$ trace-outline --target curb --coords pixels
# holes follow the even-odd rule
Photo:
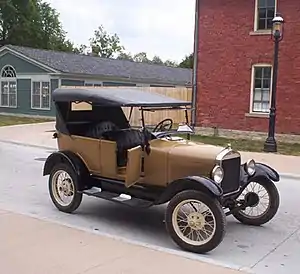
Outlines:
[[[300,174],[285,173],[281,173],[279,174],[281,178],[288,179],[300,180]]]
[[[48,146],[36,145],[23,143],[15,141],[1,140],[0,138],[0,142],[5,143],[22,146],[26,147],[30,147],[44,149],[52,151],[57,151],[57,148],[52,147]],[[300,180],[300,174],[286,173],[279,173],[280,177],[285,179]]]
[[[44,149],[52,151],[56,151],[57,149],[53,147],[48,146],[36,145],[23,143],[15,141],[1,140],[0,138],[0,142],[2,143],[6,143],[16,145],[27,147],[31,147],[36,148]]]

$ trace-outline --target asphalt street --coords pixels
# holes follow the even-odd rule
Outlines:
[[[121,205],[91,197],[85,196],[79,209],[74,214],[65,214],[60,212],[52,205],[48,193],[48,177],[42,177],[42,170],[45,159],[52,152],[43,149],[14,145],[0,142],[0,209],[4,209],[33,216],[95,233],[102,234],[143,245],[148,245],[157,249],[178,250],[177,246],[173,243],[166,232],[163,221],[164,217],[164,206],[150,208],[145,210],[128,208]],[[298,273],[300,253],[300,213],[299,206],[300,184],[297,180],[283,179],[278,185],[281,198],[280,210],[271,222],[262,227],[250,227],[241,224],[232,217],[228,218],[227,234],[221,245],[211,253],[204,256],[195,255],[204,260],[212,260],[217,263],[248,269],[255,273],[273,274],[282,273]],[[187,256],[195,257],[194,253]]]

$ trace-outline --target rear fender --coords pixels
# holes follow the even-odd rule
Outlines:
[[[79,156],[72,152],[68,151],[59,151],[53,153],[49,155],[44,165],[43,174],[43,176],[49,175],[54,166],[59,163],[66,163],[70,165],[79,177],[83,178],[89,174],[88,170],[86,166]]]
[[[223,194],[222,188],[219,186],[212,180],[206,177],[195,176],[191,176],[189,177],[183,178],[176,180],[168,185],[168,186],[164,191],[162,194],[155,203],[158,204],[162,204],[168,202],[173,196],[182,191],[187,190],[198,190],[216,198],[220,198]]]

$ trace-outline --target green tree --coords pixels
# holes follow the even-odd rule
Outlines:
[[[61,51],[73,51],[74,47],[72,42],[66,39],[66,33],[63,29],[59,17],[59,13],[47,3],[38,0],[38,9],[40,29],[40,34],[43,44],[43,48],[51,49]]]
[[[133,61],[133,57],[132,57],[131,53],[129,53],[123,52],[119,54],[117,58],[117,59],[122,60],[128,60]]]
[[[192,70],[194,63],[194,54],[192,53],[189,55],[185,56],[185,57],[179,65],[179,67],[184,68],[191,68]]]
[[[154,64],[163,65],[164,63],[160,57],[155,55],[152,60],[151,62]]]
[[[44,2],[41,0],[0,0],[0,39],[3,44],[10,44],[57,50],[69,51],[73,51],[73,45],[70,41],[66,39],[66,34],[62,28],[58,13],[49,4]]]
[[[152,62],[148,59],[147,54],[146,52],[142,52],[135,54],[133,58],[134,61],[137,62],[150,63]]]
[[[178,67],[178,64],[175,62],[171,60],[166,60],[164,63],[165,66],[174,67]]]
[[[107,32],[102,25],[97,28],[99,29],[94,31],[94,37],[90,39],[90,47],[91,45],[93,55],[107,58],[111,58],[116,54],[121,53],[125,49],[124,48],[121,44],[120,39],[116,33],[112,35]]]

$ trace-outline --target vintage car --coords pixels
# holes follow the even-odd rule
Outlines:
[[[46,160],[43,172],[44,176],[49,175],[49,192],[54,205],[62,212],[70,213],[76,210],[81,203],[83,194],[135,207],[147,207],[166,204],[165,219],[166,229],[173,240],[181,249],[197,253],[205,253],[214,249],[222,242],[226,227],[226,216],[232,215],[243,224],[258,226],[270,221],[277,212],[279,205],[279,194],[274,182],[279,182],[279,175],[274,169],[262,163],[256,163],[253,159],[241,164],[241,155],[230,146],[224,147],[213,146],[192,141],[193,128],[189,126],[188,113],[191,103],[153,93],[131,88],[70,88],[57,88],[52,96],[56,109],[56,131],[52,137],[57,138],[58,151],[52,153]],[[183,111],[186,122],[176,125],[172,119],[167,118],[157,124],[154,128],[145,124],[145,114],[163,110]],[[130,126],[132,109],[140,113],[141,127]],[[124,113],[125,109],[130,110],[130,116]]]

